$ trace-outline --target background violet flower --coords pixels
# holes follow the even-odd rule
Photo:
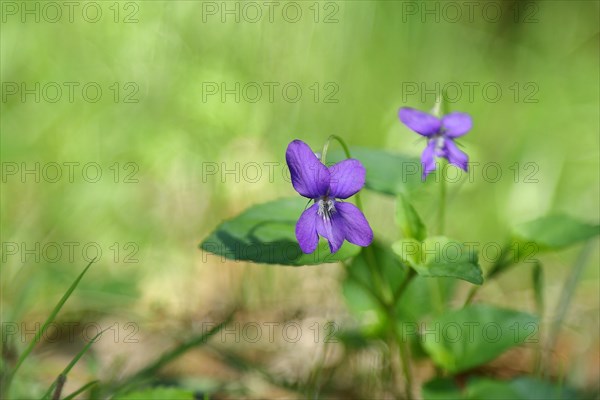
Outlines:
[[[294,140],[288,146],[286,153],[286,159],[291,175],[292,183],[296,191],[302,196],[314,200],[314,204],[304,211],[297,222],[295,231],[300,247],[304,253],[312,253],[317,247],[320,235],[328,240],[331,253],[337,252],[345,240],[360,246],[369,246],[373,239],[373,232],[362,212],[353,204],[336,200],[345,199],[359,192],[364,185],[366,172],[362,164],[357,159],[346,159],[328,168],[320,161],[307,144],[299,140]]]
[[[465,135],[472,127],[472,120],[469,114],[458,112],[454,112],[446,115],[440,119],[430,114],[412,108],[404,107],[399,110],[399,119],[408,127],[419,134],[428,138],[428,142],[426,147],[422,154],[421,160],[423,167],[423,179],[436,168],[435,157],[441,157],[446,158],[450,163],[466,171],[468,164],[468,156],[458,148],[454,142],[455,138]]]

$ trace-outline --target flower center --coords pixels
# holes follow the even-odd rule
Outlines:
[[[445,139],[443,135],[437,135],[430,139],[435,141],[435,155],[439,157],[443,156],[444,151],[443,151]]]
[[[328,221],[331,217],[336,211],[334,204],[334,200],[326,196],[322,196],[315,200],[318,205],[318,209],[317,211],[318,215],[322,217],[324,221]]]

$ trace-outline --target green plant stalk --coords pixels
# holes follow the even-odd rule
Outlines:
[[[56,386],[56,388],[52,397],[52,400],[60,400],[60,396],[65,383],[66,383],[67,376],[61,374],[56,381],[55,388]]]
[[[510,252],[510,242],[502,248],[500,256],[492,266],[488,272],[486,273],[485,280],[486,281],[494,277],[506,269],[506,268],[515,263],[514,259],[512,260],[507,260],[507,256]],[[481,287],[476,285],[472,287],[464,303],[463,308],[470,304]]]
[[[394,313],[394,307],[390,305],[387,309],[387,314],[390,321],[391,331],[393,338],[397,342],[398,346],[400,359],[402,366],[403,373],[405,381],[405,395],[407,400],[413,400],[412,391],[412,374],[408,350],[401,336],[399,335],[396,323],[396,319]],[[410,282],[410,276],[404,281],[406,282]]]
[[[36,333],[32,340],[18,359],[12,371],[8,372],[2,385],[2,392],[0,398],[5,398],[8,393],[10,385],[14,376],[40,339],[48,327],[54,320],[81,280],[96,259],[94,258],[84,269],[71,285],[60,300],[42,326]]]
[[[442,158],[440,168],[440,188],[439,199],[438,222],[438,236],[445,236],[446,207],[447,205],[447,193],[446,170],[448,163]],[[437,312],[441,314],[444,308],[441,283],[439,279],[435,279],[430,285],[431,290],[435,297],[434,300]]]
[[[102,334],[110,328],[107,328],[94,336],[79,352],[71,361],[59,375],[55,381],[51,385],[47,391],[42,398],[44,399],[48,398],[54,389],[63,377],[66,378],[66,377],[70,371],[79,360],[91,347]]]
[[[399,351],[405,378],[406,382],[405,383],[405,393],[407,400],[413,400],[412,391],[412,375],[410,361],[408,352],[408,348],[405,343],[403,343],[401,338],[398,338]]]
[[[573,296],[585,267],[592,253],[595,240],[589,240],[584,246],[579,254],[567,279],[563,287],[557,306],[556,316],[550,327],[548,337],[548,344],[547,349],[551,350],[555,348],[560,328],[565,317]]]
[[[544,280],[542,264],[538,262],[533,266],[532,275],[532,283],[534,290],[534,296],[536,307],[536,311],[540,322],[539,335],[540,339],[542,336],[542,329],[541,327],[544,315],[543,278]],[[535,346],[535,353],[533,363],[533,370],[536,376],[540,377],[541,373],[543,346],[541,338]]]
[[[410,266],[406,266],[407,270],[407,276],[402,283],[394,293],[393,297],[392,306],[395,307],[395,306],[400,299],[403,293],[408,285],[412,280],[417,275],[415,270],[411,267]]]
[[[398,332],[396,323],[395,308],[409,284],[417,275],[415,270],[409,266],[407,266],[407,275],[399,287],[393,294],[392,299],[386,309],[393,337],[396,341],[398,345],[399,354],[405,382],[405,395],[406,399],[410,400],[413,398],[412,393],[412,374],[410,360],[407,347]]]
[[[440,174],[440,185],[438,217],[438,233],[440,236],[444,236],[445,226],[445,220],[446,198],[446,194],[447,190],[446,186],[445,169],[447,164],[443,160],[439,168]]]
[[[394,307],[403,292],[414,276],[409,267],[409,274],[398,290],[393,294],[391,288],[383,283],[383,278],[371,246],[365,247],[365,258],[374,280],[374,284],[380,294],[375,296],[380,299],[391,323],[393,336],[398,343],[401,361],[406,384],[406,395],[408,400],[412,399],[412,377],[408,355],[404,348],[404,344],[398,335],[395,323]],[[331,135],[325,143],[321,157],[321,162],[325,164],[330,141],[335,140],[341,145],[347,158],[352,158],[349,148],[345,143],[343,139],[336,135]],[[357,207],[363,212],[363,207],[359,192],[355,196]]]
[[[371,271],[371,274],[374,280],[374,284],[376,287],[382,300],[387,303],[392,298],[392,294],[389,286],[384,285],[382,276],[377,264],[375,256],[371,247],[368,246],[364,249],[366,261]],[[343,150],[345,155],[348,159],[352,158],[350,150],[343,139],[336,135],[330,135],[324,145],[321,157],[321,162],[325,165],[329,146],[331,141],[335,140],[339,143]],[[363,213],[363,205],[359,192],[355,196],[356,205]]]

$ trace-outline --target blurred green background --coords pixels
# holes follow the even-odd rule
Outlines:
[[[291,139],[300,138],[318,150],[330,134],[340,135],[352,146],[380,148],[419,156],[424,142],[397,121],[398,107],[432,108],[435,89],[448,88],[452,109],[471,113],[475,128],[460,140],[473,163],[497,163],[502,174],[495,182],[495,171],[474,167],[472,178],[451,186],[447,234],[465,241],[504,243],[509,226],[559,210],[593,223],[600,219],[599,132],[599,2],[591,1],[400,2],[394,1],[275,2],[273,8],[262,3],[181,1],[77,2],[71,14],[64,3],[2,1],[1,50],[1,148],[2,322],[27,321],[29,327],[42,319],[86,262],[83,247],[100,248],[103,254],[65,309],[61,321],[95,322],[105,327],[117,323],[123,338],[127,321],[136,323],[138,343],[105,341],[79,372],[80,376],[122,374],[138,367],[149,357],[235,303],[244,305],[250,321],[282,321],[296,315],[298,319],[335,320],[348,316],[339,290],[340,266],[293,268],[268,267],[223,261],[200,252],[196,246],[221,221],[256,203],[295,194],[285,174],[284,150]],[[592,385],[598,374],[598,246],[568,316],[563,362],[569,381],[583,387]],[[483,288],[480,295],[506,306],[532,310],[527,271],[516,271]],[[391,221],[394,200],[366,192],[366,211],[376,234],[389,241],[400,236]],[[544,256],[549,304],[555,300],[578,249]],[[44,388],[70,351],[64,340],[40,349],[40,365],[29,364],[28,374],[45,376]],[[290,344],[253,357],[289,372],[291,381],[304,379],[289,354],[297,350]],[[189,360],[172,373],[176,376],[204,376],[219,382],[232,377],[222,366]],[[435,222],[435,194],[424,192],[416,205],[429,224]],[[258,396],[268,392],[255,376],[241,382]],[[48,243],[57,243],[63,254],[57,255]],[[63,176],[55,180],[55,162]],[[67,251],[74,241],[73,258]]]

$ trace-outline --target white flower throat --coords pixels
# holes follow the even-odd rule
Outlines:
[[[435,136],[432,140],[436,141],[435,142],[435,147],[434,151],[437,156],[442,156],[443,150],[444,149],[445,139],[443,135],[438,135],[440,136]]]
[[[318,209],[317,211],[318,215],[322,217],[324,221],[328,221],[331,217],[336,211],[334,204],[334,200],[326,196],[322,196],[315,200],[318,205]]]

